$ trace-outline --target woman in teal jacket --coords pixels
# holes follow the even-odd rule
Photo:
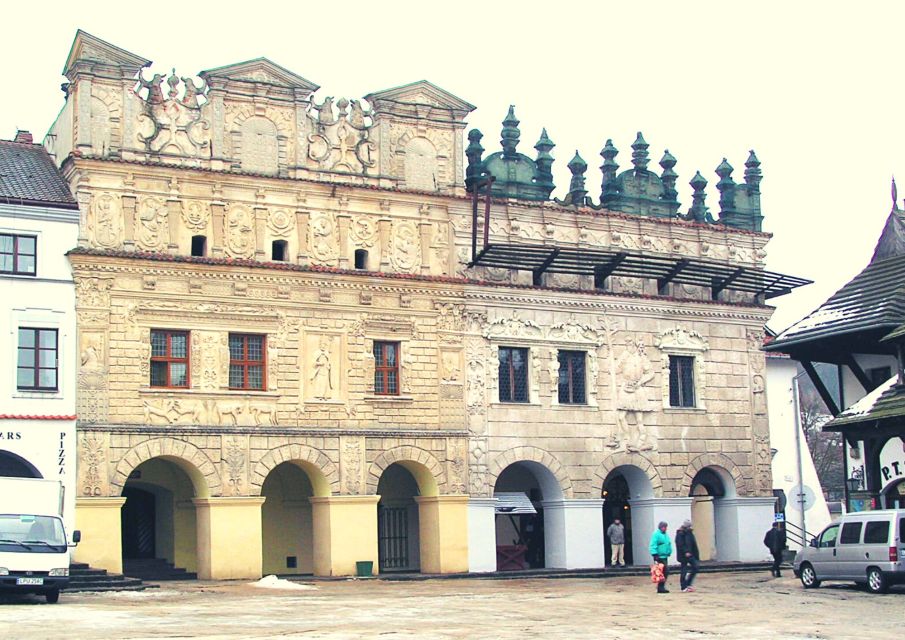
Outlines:
[[[654,562],[660,562],[663,566],[664,581],[657,584],[657,593],[670,593],[666,588],[666,579],[668,575],[668,566],[669,558],[672,553],[672,544],[670,539],[666,532],[668,525],[666,521],[660,521],[658,528],[652,535],[649,547]]]

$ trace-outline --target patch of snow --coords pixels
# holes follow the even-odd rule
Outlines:
[[[848,417],[864,415],[870,412],[882,394],[894,386],[899,376],[895,375],[892,377],[840,414],[840,417]]]
[[[297,590],[317,590],[318,588],[312,585],[302,584],[279,578],[275,575],[268,575],[255,582],[248,585],[261,588],[274,589]]]

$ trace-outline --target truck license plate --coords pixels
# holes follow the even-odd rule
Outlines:
[[[43,585],[43,577],[19,577],[16,581],[16,585]]]

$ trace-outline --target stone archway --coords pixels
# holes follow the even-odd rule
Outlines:
[[[111,495],[116,496],[120,495],[130,475],[139,465],[154,458],[163,458],[174,463],[187,473],[193,484],[197,497],[208,497],[222,494],[222,484],[214,464],[204,452],[187,441],[166,437],[161,437],[142,442],[131,449],[121,458],[117,465],[110,483]]]
[[[695,476],[703,469],[709,467],[715,469],[723,481],[725,497],[734,497],[748,494],[748,484],[739,467],[727,455],[716,453],[707,453],[696,457],[689,463],[684,472],[679,495],[686,496],[690,494]]]
[[[547,469],[557,482],[563,498],[569,499],[573,497],[573,486],[562,464],[550,452],[531,446],[521,446],[509,449],[496,456],[488,467],[488,484],[491,488],[495,486],[502,471],[513,464],[519,462],[533,462]]]
[[[331,460],[321,451],[310,446],[299,444],[291,444],[272,449],[265,453],[256,464],[250,476],[249,495],[260,496],[263,484],[269,473],[276,467],[285,462],[297,463],[309,477],[317,497],[322,497],[332,495],[339,492],[339,474],[338,470]]]
[[[634,496],[638,497],[662,497],[662,481],[656,468],[650,460],[638,452],[621,452],[612,455],[603,460],[595,472],[592,487],[592,493],[596,496],[602,495],[606,480],[614,470],[620,467],[631,467],[639,469],[647,478],[650,482],[651,496]]]
[[[385,470],[394,463],[399,463],[409,471],[416,478],[421,496],[436,496],[442,493],[446,483],[443,466],[435,456],[426,450],[412,446],[400,446],[385,451],[378,455],[369,467],[366,485],[366,493],[371,496],[376,494],[379,481]]]

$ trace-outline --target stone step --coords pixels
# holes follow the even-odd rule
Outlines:
[[[98,591],[133,591],[142,590],[156,585],[145,584],[141,579],[128,577],[120,574],[109,574],[106,570],[93,568],[84,563],[72,563],[70,567],[70,579],[66,591],[71,592]]]

